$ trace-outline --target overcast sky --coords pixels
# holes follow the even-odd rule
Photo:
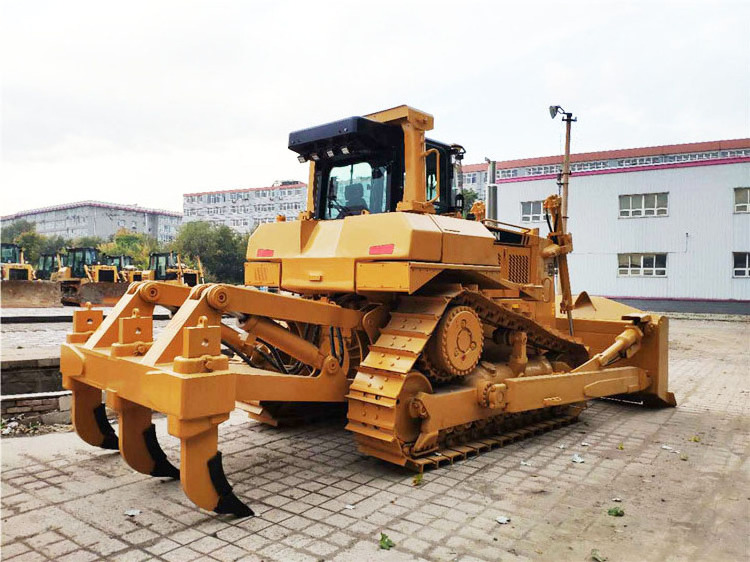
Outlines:
[[[750,137],[750,2],[482,2],[399,1],[357,2],[145,1],[105,2],[5,0],[0,15],[0,48],[2,52],[2,154],[0,214],[90,198],[180,211],[184,192],[264,186],[278,179],[306,179],[306,169],[287,148],[288,132],[352,115],[359,115],[405,103],[435,115],[433,138],[466,146],[467,163],[557,154],[562,150],[562,122],[550,119],[547,106],[558,103],[578,117],[573,136],[573,152]]]

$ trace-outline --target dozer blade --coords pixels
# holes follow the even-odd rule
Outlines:
[[[5,280],[0,283],[1,302],[3,308],[37,308],[56,307],[61,305],[61,288],[59,282],[47,281],[39,281]]]
[[[632,357],[622,359],[617,365],[638,367],[646,370],[650,379],[650,386],[641,392],[615,397],[630,401],[641,401],[645,406],[658,407],[676,407],[676,400],[674,394],[668,390],[668,335],[669,325],[667,316],[647,313],[615,301],[601,297],[593,297],[583,292],[574,300],[573,315],[574,335],[590,348],[591,354],[599,353],[612,343],[613,338],[627,325],[636,322],[643,326],[644,334],[640,347]],[[567,330],[567,318],[560,313],[557,305],[557,326],[559,330]]]
[[[106,306],[114,306],[126,292],[129,285],[126,283],[119,283],[100,282],[96,283],[84,283],[79,286],[76,299],[79,304],[88,302]]]

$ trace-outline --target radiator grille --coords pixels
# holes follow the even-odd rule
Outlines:
[[[529,258],[524,255],[517,255],[511,254],[509,257],[509,275],[508,279],[512,282],[522,284],[528,283],[529,275]]]
[[[115,280],[114,275],[114,271],[110,270],[100,270],[98,273],[98,282],[114,282]]]

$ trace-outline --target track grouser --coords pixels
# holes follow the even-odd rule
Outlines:
[[[91,307],[76,311],[73,331],[62,348],[61,365],[65,387],[73,391],[73,421],[78,434],[91,445],[118,449],[131,468],[151,476],[179,478],[188,497],[201,508],[241,516],[253,514],[227,483],[218,449],[218,427],[238,405],[256,419],[274,425],[312,405],[333,412],[346,403],[349,431],[362,453],[419,471],[575,421],[589,398],[614,397],[653,406],[675,406],[674,396],[667,389],[667,319],[584,293],[571,298],[567,259],[573,240],[565,230],[560,197],[552,195],[544,202],[550,233],[485,220],[478,204],[466,218],[458,179],[464,148],[424,138],[434,118],[410,107],[402,106],[362,117],[354,117],[291,133],[288,146],[310,165],[307,209],[295,220],[260,225],[248,241],[244,286],[201,284],[191,287],[154,281],[134,282],[106,319]],[[181,440],[180,469],[169,462],[158,443],[151,417],[154,411],[166,414],[168,432]],[[152,314],[157,304],[175,311],[167,327],[154,340]],[[102,390],[108,406],[119,414],[118,435],[107,421]]]

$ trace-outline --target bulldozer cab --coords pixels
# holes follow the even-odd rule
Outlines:
[[[133,280],[150,280],[170,282],[176,284],[183,284],[192,287],[202,281],[202,268],[194,269],[187,266],[182,260],[179,254],[172,252],[150,253],[148,270],[141,272],[135,272]]]
[[[173,251],[168,253],[151,253],[149,259],[149,270],[154,271],[154,279],[159,281],[176,280],[178,276],[176,261]]]
[[[71,278],[78,279],[82,279],[87,278],[86,267],[92,266],[100,264],[100,252],[95,248],[85,247],[79,248],[67,248],[64,260],[64,266],[70,268]]]
[[[118,268],[118,270],[123,270],[129,267],[133,267],[133,261],[132,256],[127,255],[123,255],[113,256],[105,255],[104,257],[106,265],[113,266]]]
[[[45,253],[40,255],[37,268],[37,279],[49,280],[53,272],[55,272],[59,269],[58,254]]]
[[[2,243],[1,248],[1,258],[3,264],[16,264],[21,263],[21,247],[15,244],[6,243]]]
[[[354,117],[290,133],[289,148],[297,153],[300,162],[311,160],[312,207],[308,206],[313,218],[320,220],[342,219],[350,216],[391,212],[399,210],[399,203],[415,197],[426,204],[426,210],[440,214],[455,213],[462,210],[461,198],[457,196],[454,184],[454,164],[460,160],[464,150],[459,145],[449,145],[425,138],[424,133],[405,135],[404,131],[413,132],[413,128],[404,128],[402,121],[414,118],[411,114],[400,118],[404,111],[416,111],[403,107],[363,117]],[[419,189],[404,190],[415,166],[423,169],[416,175],[424,178]],[[418,159],[414,161],[414,152],[418,152]]]
[[[3,243],[1,247],[2,271],[2,279],[7,280],[31,280],[35,277],[31,266],[25,262],[22,248],[15,244]]]

